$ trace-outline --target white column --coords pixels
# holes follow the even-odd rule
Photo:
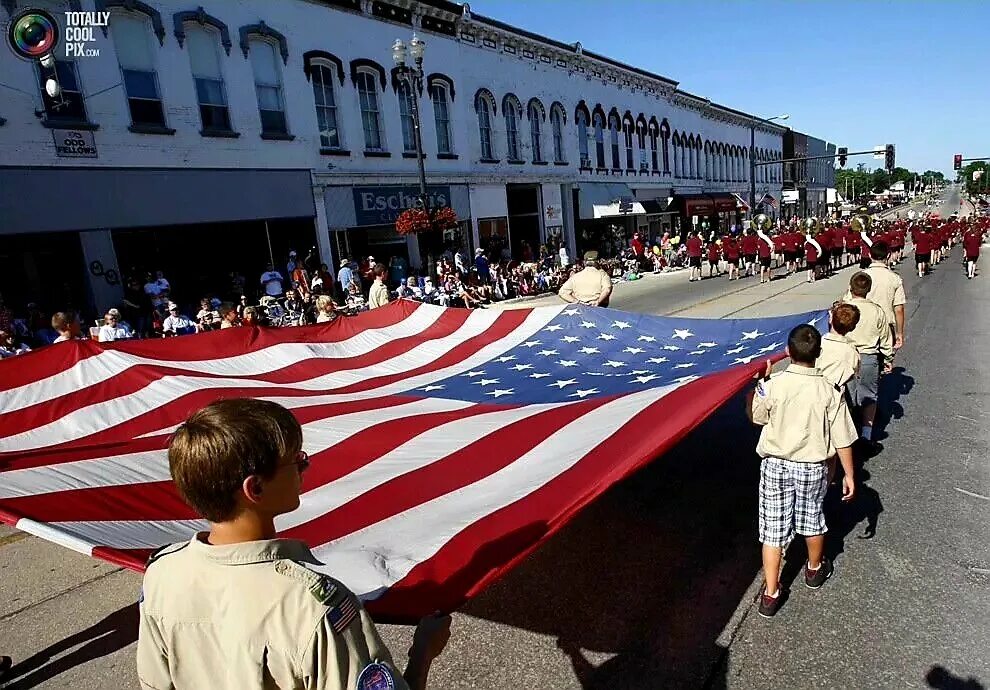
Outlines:
[[[79,232],[91,301],[99,318],[111,307],[118,307],[123,299],[123,279],[119,268],[110,229]]]
[[[332,246],[330,238],[328,220],[326,210],[325,185],[319,184],[314,184],[313,189],[315,209],[316,213],[315,220],[315,229],[317,245],[321,262],[327,264],[330,274],[336,276],[336,265],[332,252]]]

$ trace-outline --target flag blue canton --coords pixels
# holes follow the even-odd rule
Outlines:
[[[410,391],[416,395],[518,405],[569,402],[600,396],[615,396],[652,388],[681,384],[733,366],[748,364],[783,352],[789,330],[799,323],[809,323],[827,332],[827,311],[758,319],[696,319],[643,315],[576,305],[564,310],[531,338],[467,372],[461,373]]]

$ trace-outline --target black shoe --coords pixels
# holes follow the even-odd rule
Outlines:
[[[778,585],[778,593],[776,597],[771,597],[766,594],[766,585],[761,591],[759,597],[758,613],[761,617],[770,618],[776,614],[783,602],[783,594]]]
[[[805,583],[808,588],[813,589],[818,589],[831,577],[834,572],[834,568],[832,563],[829,558],[822,557],[818,570],[811,571],[806,563],[805,568]]]
[[[12,665],[12,658],[8,656],[0,656],[0,680],[2,680],[4,676],[10,669]]]

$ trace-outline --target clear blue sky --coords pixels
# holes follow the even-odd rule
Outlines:
[[[910,169],[951,171],[953,153],[990,156],[990,2],[983,0],[810,0],[804,1],[656,0],[470,0],[471,10],[567,43],[579,41],[588,49],[677,80],[684,90],[762,117],[789,113],[789,127],[859,151],[892,142],[897,148],[897,164]],[[883,164],[865,156],[858,159],[872,168]]]

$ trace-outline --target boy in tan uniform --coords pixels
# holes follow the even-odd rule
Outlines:
[[[141,598],[137,666],[141,687],[147,690],[245,690],[285,688],[316,690],[425,687],[431,661],[441,653],[449,637],[450,617],[428,617],[417,628],[404,677],[398,674],[390,654],[358,599],[342,584],[305,566],[319,563],[302,541],[276,538],[274,518],[299,506],[301,475],[310,462],[302,449],[302,430],[290,411],[274,403],[249,399],[230,399],[217,402],[192,415],[174,434],[168,451],[171,476],[185,501],[210,522],[211,530],[154,553],[148,563]]]
[[[843,501],[851,500],[855,492],[852,446],[856,439],[856,431],[841,392],[814,367],[821,352],[821,335],[811,325],[800,325],[789,333],[787,350],[791,363],[784,372],[770,379],[772,364],[768,360],[765,374],[749,397],[749,409],[753,423],[763,426],[756,452],[762,457],[759,493],[759,531],[766,584],[761,594],[758,612],[762,617],[773,617],[782,603],[779,581],[782,552],[797,532],[805,538],[809,558],[804,570],[806,587],[818,590],[833,573],[833,564],[823,555],[826,526],[823,513],[823,505],[828,483],[827,459],[837,453],[845,473],[842,482]]]
[[[854,305],[843,303],[836,303],[829,314],[830,331],[822,336],[821,353],[815,364],[825,378],[845,392],[848,384],[857,374],[860,364],[860,356],[855,346],[848,341],[846,335],[855,328],[860,318],[859,309]]]

